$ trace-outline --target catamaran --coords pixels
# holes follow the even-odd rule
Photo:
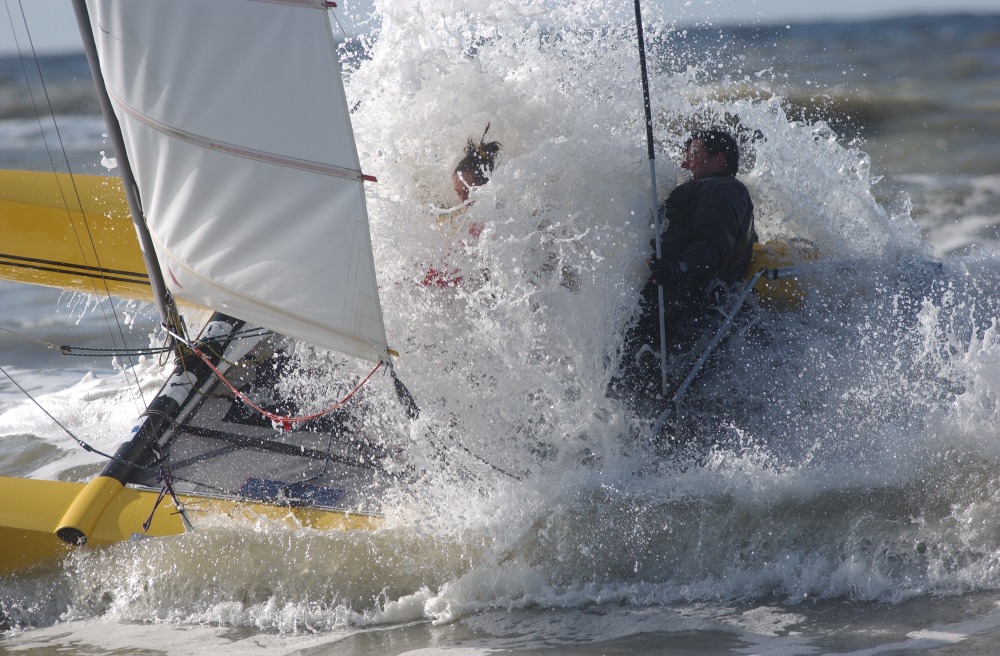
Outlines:
[[[381,494],[409,472],[395,467],[383,440],[374,439],[356,390],[382,368],[391,371],[394,352],[388,345],[376,276],[363,186],[375,180],[361,171],[329,16],[333,3],[316,0],[173,0],[74,0],[74,4],[121,179],[60,173],[0,172],[0,227],[5,237],[0,277],[98,294],[155,301],[176,367],[127,440],[109,459],[102,472],[88,483],[0,478],[0,574],[19,571],[77,548],[180,533],[206,513],[269,515],[318,529],[378,527]],[[330,405],[305,408],[276,384],[282,373],[296,366],[296,351],[305,344],[369,364]],[[739,304],[755,288],[765,296],[792,298],[795,289],[766,284],[794,271],[774,267],[796,259],[783,245],[760,248]],[[197,337],[190,336],[180,308],[206,309],[209,316]],[[678,401],[728,327],[725,321],[672,400]],[[419,411],[405,387],[392,373],[400,414],[412,417]]]
[[[361,172],[330,17],[334,3],[317,0],[245,1],[80,0],[73,3],[122,180],[94,176],[4,171],[0,204],[5,250],[0,262],[5,277],[104,295],[146,298],[156,302],[177,366],[128,439],[90,483],[0,478],[0,574],[21,570],[78,546],[181,533],[200,512],[267,513],[319,528],[370,528],[378,524],[378,491],[394,477],[383,468],[384,449],[361,433],[343,402],[360,386],[353,379],[343,400],[309,413],[274,392],[271,382],[301,342],[370,363],[368,377],[392,364],[375,274],[364,189],[374,178]],[[178,305],[213,311],[197,338],[190,337]],[[416,409],[397,378],[408,413]],[[131,214],[136,233],[124,223]]]

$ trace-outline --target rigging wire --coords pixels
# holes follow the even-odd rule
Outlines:
[[[58,350],[62,355],[82,357],[107,356],[112,357],[132,357],[157,355],[173,352],[175,347],[168,346],[137,348],[106,348],[79,346],[61,345],[23,334],[13,330],[0,326],[0,332],[5,333],[36,344],[52,350]],[[273,332],[259,327],[251,329],[238,331],[230,335],[230,339],[241,339],[259,337]],[[204,341],[209,342],[213,340],[209,339]]]
[[[263,409],[252,401],[243,393],[238,391],[226,377],[206,360],[207,364],[224,384],[231,389],[236,397],[267,418],[281,425],[284,430],[289,430],[292,423],[301,423],[320,418],[337,410],[353,397],[381,367],[381,362],[350,392],[330,408],[308,416],[294,417],[281,416]],[[66,355],[86,356],[96,353],[119,355],[113,350],[62,346],[40,340],[0,327],[0,331],[8,333],[59,351]],[[118,462],[123,462],[92,447],[76,436],[44,408],[0,366],[0,371],[64,431],[85,450]],[[512,473],[478,455],[451,435],[452,442],[469,456],[497,472],[515,480],[522,480],[524,476]],[[258,337],[273,332],[255,327],[245,330],[240,330],[226,337],[234,340]],[[130,355],[153,355],[173,351],[173,347],[164,347],[159,349],[129,350]],[[168,420],[176,431],[184,431],[184,426],[166,415],[147,409],[142,415],[149,416],[155,414]],[[239,365],[225,360],[220,353],[211,348],[213,342],[225,338],[208,338],[201,343],[212,353],[232,366]],[[452,449],[432,432],[429,437],[436,442],[438,451],[443,455]],[[174,479],[214,489],[220,492],[233,493],[204,483],[174,476]],[[326,455],[324,471],[331,460],[333,434],[331,433]],[[467,480],[478,480],[478,476],[463,466],[453,463],[465,470]],[[204,360],[206,356],[185,342],[180,342]],[[361,462],[339,460],[352,466],[368,467]],[[150,473],[157,471],[147,467],[138,467]],[[323,476],[321,472],[305,482]],[[71,351],[88,351],[85,353],[75,353]],[[396,373],[390,369],[394,379]]]
[[[163,475],[162,466],[151,467],[124,460],[114,455],[105,452],[93,446],[78,436],[50,412],[0,364],[0,372],[56,425],[83,450],[110,461],[139,470],[151,475]],[[172,480],[179,481],[203,488],[217,493],[236,497],[240,496],[238,491],[226,488],[199,480],[179,476],[171,474]],[[143,414],[159,414],[167,419],[176,430],[182,430],[183,426],[174,420],[159,413],[147,412]],[[356,461],[339,461],[352,466],[368,466]]]
[[[285,430],[290,430],[293,424],[302,423],[322,417],[331,413],[343,406],[373,377],[376,372],[384,366],[383,362],[378,362],[372,370],[343,398],[329,407],[316,413],[298,416],[286,416],[271,412],[257,404],[230,382],[220,370],[212,363],[210,358],[194,345],[187,344],[188,348],[204,362],[209,368],[232,392],[237,398],[262,415],[281,427]],[[176,339],[182,339],[175,335]]]
[[[122,356],[126,357],[150,355],[156,355],[173,350],[171,347],[153,347],[128,349],[87,347],[60,345],[19,333],[13,330],[0,326],[1,332],[23,339],[52,350],[57,350],[67,356],[90,357],[98,355],[116,357]]]
[[[127,461],[94,447],[76,435],[53,415],[43,406],[0,365],[0,372],[43,412],[47,416],[84,450],[108,460],[152,474],[157,474],[158,482],[164,474],[164,467],[153,468]],[[170,480],[178,480],[208,489],[220,493],[238,496],[235,492],[218,487],[210,484],[168,474]],[[184,512],[183,504],[178,503],[171,487],[169,490],[174,499],[175,503],[186,524],[191,525]],[[163,489],[168,489],[166,482]],[[158,506],[162,499],[157,501]],[[147,522],[151,521],[152,515]]]
[[[336,12],[331,10],[329,13],[333,18],[339,28],[345,39],[349,38],[344,27],[343,26]],[[336,7],[336,4],[332,7],[328,7],[328,9],[332,9]]]
[[[187,515],[185,505],[179,498],[173,486],[173,481],[180,481],[223,495],[237,498],[242,496],[240,491],[226,488],[206,482],[175,475],[167,465],[160,464],[155,468],[124,460],[115,455],[109,454],[91,445],[74,434],[66,425],[61,422],[28,392],[1,364],[0,372],[47,416],[84,450],[116,463],[155,475],[155,481],[162,486],[148,517],[142,524],[143,532],[148,532],[157,510],[166,496],[170,496],[176,509],[175,513],[180,515],[185,526],[191,531],[194,527]],[[325,471],[331,461],[335,459],[332,453],[333,434],[331,433],[323,469]],[[338,460],[350,466],[370,468],[375,468],[358,461]],[[381,362],[351,394],[352,395],[382,366]],[[171,418],[166,418],[178,430],[181,426]],[[323,472],[307,480],[321,476]]]
[[[0,364],[0,372],[48,417],[82,448],[86,451],[98,455],[107,459],[122,462],[120,459],[99,450],[78,437],[51,413],[29,392],[22,386]]]
[[[81,194],[72,171],[63,137],[34,43],[21,0],[16,0],[27,43],[26,51],[30,54],[45,103],[38,100],[32,87],[26,56],[19,57],[27,89],[48,159],[51,171],[57,176],[56,180],[66,213],[67,219],[77,240],[77,246],[84,262],[89,264],[87,252],[83,245],[84,241],[90,241],[98,271],[103,270],[82,200]],[[86,236],[81,235],[73,218],[67,193],[59,176],[53,152],[61,153],[71,188],[71,195],[80,211]],[[103,293],[99,288],[97,282],[91,279],[95,296],[107,300],[122,345],[126,343],[125,331],[114,305],[114,301],[105,281]],[[138,402],[145,407],[141,383],[130,358],[131,367],[122,367],[124,375],[131,371],[135,386],[128,386],[135,400],[138,395]],[[58,148],[49,144],[41,117],[43,109],[48,111],[58,144]],[[18,53],[26,50],[17,36],[17,29],[9,0],[4,1]],[[101,310],[112,343],[117,343],[114,329],[102,299],[97,305]]]
[[[240,496],[240,492],[202,481],[175,475],[161,465],[156,468],[127,461],[97,449],[76,435],[43,406],[0,365],[0,372],[82,449],[113,462],[132,467],[147,473],[157,475],[157,482],[167,479],[186,483],[229,496]],[[192,352],[202,358],[223,384],[230,388],[236,397],[264,416],[279,424],[286,430],[291,430],[291,424],[305,422],[322,417],[340,408],[362,388],[385,363],[378,363],[367,376],[342,399],[326,410],[306,416],[292,417],[281,416],[261,408],[240,391],[198,350],[192,348]],[[335,458],[332,451],[333,436],[331,432],[325,454],[323,471],[300,482],[306,482],[321,477],[331,462],[336,461],[353,467],[382,469],[377,465],[351,459]],[[512,473],[480,456],[452,436],[451,441],[468,456],[498,473],[514,480],[523,480],[524,476]],[[176,431],[186,432],[186,428],[169,416],[148,409],[143,415],[150,416],[155,414],[166,419]],[[443,456],[452,449],[431,432],[430,436]],[[452,463],[465,473],[466,480],[479,480],[479,476],[463,465]],[[163,491],[173,493],[165,482]],[[259,330],[255,328],[244,332],[249,334]],[[303,450],[301,455],[309,455]]]
[[[491,462],[474,452],[453,436],[449,434],[449,439],[454,443],[469,456],[491,469],[509,478],[519,481],[523,480],[527,474],[520,475],[512,473],[501,467]],[[432,431],[428,431],[427,436],[431,442],[436,442],[438,452],[441,453],[443,458],[447,457],[446,455],[450,450],[448,445]],[[451,465],[455,467],[460,467],[465,473],[464,479],[468,480],[478,481],[481,479],[466,466],[459,463],[452,462]]]
[[[148,518],[143,524],[144,531],[147,531],[157,508],[168,493],[171,497],[177,510],[187,526],[192,527],[186,515],[184,504],[179,500],[173,488],[172,481],[181,481],[220,494],[233,497],[241,497],[241,492],[206,482],[175,475],[171,472],[169,467],[159,463],[157,467],[147,466],[124,460],[94,447],[78,437],[43,406],[0,365],[0,372],[6,377],[47,416],[84,450],[109,460],[156,476],[156,482],[162,485],[160,493]],[[324,456],[323,472],[333,460],[353,467],[366,468],[380,468],[376,465],[350,459],[335,457],[332,451],[333,437],[331,432],[328,441],[327,450]],[[347,402],[382,366],[381,362],[350,393],[328,412],[333,410]],[[176,431],[185,431],[185,427],[166,415],[159,413],[147,411],[145,415],[158,414],[168,420]],[[231,385],[209,362],[208,364],[224,384]],[[238,396],[254,408],[260,409],[238,392]],[[323,475],[321,472],[305,481],[313,480]],[[301,455],[309,457],[308,451],[302,450]],[[312,418],[323,416],[324,412],[315,414]],[[251,333],[258,329],[252,329],[244,332]],[[308,418],[285,418],[289,419],[310,419]]]
[[[83,205],[80,191],[73,176],[68,154],[45,79],[31,35],[21,0],[17,2],[27,39],[26,51],[30,53],[45,102],[36,97],[25,57],[20,58],[29,95],[52,171],[59,174],[53,153],[60,152],[72,191],[67,192],[61,180],[57,178],[67,217],[77,239],[77,244],[85,263],[89,257],[82,244],[88,240],[93,245],[94,239]],[[199,356],[238,399],[288,431],[293,423],[306,422],[326,415],[340,408],[356,394],[385,363],[378,363],[356,387],[334,405],[320,412],[296,417],[282,416],[262,408],[237,389],[209,360],[205,354],[196,348],[191,351]],[[109,349],[61,346],[40,340],[0,327],[2,331],[59,351],[66,355],[89,356],[103,354],[131,358],[136,356],[160,354],[175,350],[170,347],[139,349],[119,348]],[[126,462],[112,455],[103,452],[79,438],[46,409],[0,365],[0,370],[15,386],[83,449],[107,459],[131,466],[155,474],[158,470]],[[109,301],[110,315],[102,302],[98,303],[104,317],[112,342],[117,342],[111,320],[113,316],[121,342],[126,343],[125,330],[114,307],[114,301],[106,283],[102,292],[93,280],[94,294]],[[58,146],[49,144],[41,116],[43,108],[48,110]],[[500,473],[515,479],[520,477],[482,459],[459,442],[458,447],[472,457]],[[82,216],[85,235],[81,235],[73,219],[69,201],[70,196],[74,198]],[[19,53],[25,51],[17,36],[17,31],[9,0],[4,1]],[[135,388],[129,387],[133,394],[138,391],[142,405],[146,405],[138,376],[133,366],[130,370],[135,383]],[[222,492],[233,493],[211,485],[174,476],[172,480],[179,480]],[[335,12],[330,12],[346,39],[346,30]],[[94,249],[98,270],[102,269],[99,253]]]

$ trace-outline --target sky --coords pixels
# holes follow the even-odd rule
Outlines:
[[[658,4],[667,19],[682,24],[710,21],[714,24],[741,23],[745,24],[795,22],[814,20],[845,20],[919,13],[934,13],[966,11],[1000,13],[1000,0],[830,0],[826,1],[806,0],[642,0],[647,5]],[[22,10],[31,31],[31,42],[37,52],[61,52],[80,49],[79,38],[70,0],[6,0],[0,12],[0,54],[9,54],[17,51],[16,40],[25,41],[23,27],[16,31],[11,28],[11,15],[15,25],[21,24],[19,15]],[[365,14],[370,12],[373,0],[338,0],[347,14]],[[621,0],[595,0],[600,2]],[[344,27],[350,32],[351,25]]]

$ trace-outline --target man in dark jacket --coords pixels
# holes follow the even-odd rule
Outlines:
[[[747,189],[735,176],[739,165],[739,145],[732,135],[720,129],[696,131],[687,142],[681,167],[691,172],[693,179],[676,187],[659,209],[666,230],[662,234],[662,259],[647,259],[651,274],[642,292],[639,319],[626,336],[620,371],[611,384],[611,393],[637,407],[660,393],[658,285],[664,288],[667,352],[674,354],[688,350],[713,324],[717,305],[729,285],[742,280],[749,266],[757,237],[754,224],[753,204]]]

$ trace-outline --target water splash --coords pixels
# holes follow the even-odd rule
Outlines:
[[[874,196],[870,161],[858,141],[847,142],[827,123],[790,117],[781,98],[768,91],[766,70],[724,74],[740,59],[732,44],[715,45],[696,62],[679,56],[690,36],[654,14],[649,17],[660,199],[682,173],[673,160],[692,126],[722,122],[753,138],[742,177],[754,195],[761,239],[808,238],[827,259],[853,263],[801,282],[809,294],[803,308],[788,313],[753,306],[693,390],[679,437],[695,447],[665,459],[636,438],[629,413],[604,395],[624,328],[636,310],[651,230],[642,105],[630,8],[569,1],[396,3],[379,1],[380,32],[349,72],[348,90],[363,168],[380,180],[369,191],[369,207],[390,342],[403,353],[396,366],[423,410],[417,422],[379,418],[387,440],[410,465],[416,482],[389,497],[386,528],[368,534],[324,535],[269,526],[210,526],[196,534],[78,554],[66,565],[74,581],[61,606],[72,617],[106,616],[128,621],[206,622],[283,632],[320,631],[425,618],[444,623],[489,608],[576,608],[611,602],[635,606],[716,600],[837,598],[887,601],[997,587],[997,448],[991,439],[997,406],[995,302],[999,268],[993,258],[948,259],[939,271],[905,208],[888,212]],[[500,163],[488,185],[473,190],[473,204],[455,220],[438,220],[457,204],[448,178],[468,137],[478,138],[486,125],[503,146]],[[288,381],[297,397],[318,404],[339,391],[322,379],[311,388]],[[451,288],[420,284],[429,266],[454,270],[463,280]]]

